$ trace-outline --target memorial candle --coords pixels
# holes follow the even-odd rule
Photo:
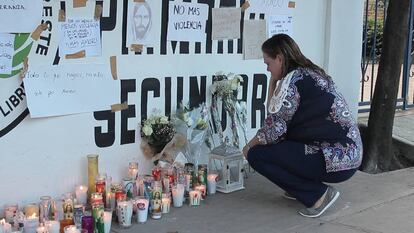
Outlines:
[[[88,187],[84,185],[80,185],[78,186],[77,186],[75,191],[76,197],[76,201],[77,199],[78,204],[86,205],[87,201],[87,195]]]

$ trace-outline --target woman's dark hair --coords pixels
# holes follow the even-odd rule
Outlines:
[[[271,58],[275,59],[277,55],[281,55],[283,59],[282,72],[282,77],[286,76],[289,72],[297,68],[301,67],[305,68],[309,68],[321,75],[326,76],[326,74],[323,69],[316,65],[302,54],[299,47],[293,39],[289,36],[285,34],[276,34],[270,38],[265,41],[262,45],[262,51]]]

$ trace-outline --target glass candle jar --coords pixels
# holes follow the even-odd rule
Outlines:
[[[88,191],[89,197],[92,193],[96,192],[95,185],[95,180],[98,174],[98,158],[99,156],[95,154],[89,154],[88,156],[87,154],[88,164]]]
[[[43,223],[51,219],[52,198],[49,196],[43,196],[41,197],[40,198],[40,222]]]
[[[128,171],[128,177],[135,181],[137,179],[138,173],[138,163],[136,162],[129,162]]]

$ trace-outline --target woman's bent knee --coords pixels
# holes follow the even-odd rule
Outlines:
[[[253,167],[256,163],[258,159],[258,158],[256,150],[256,146],[251,148],[250,148],[247,154],[247,159],[250,165]]]

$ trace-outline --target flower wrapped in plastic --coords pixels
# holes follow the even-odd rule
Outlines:
[[[159,113],[155,113],[141,123],[141,136],[143,140],[150,146],[154,153],[153,154],[161,152],[167,143],[171,141],[175,134],[174,126],[167,116],[162,115]]]
[[[209,115],[208,110],[205,104],[201,104],[199,107],[191,109],[188,105],[180,104],[176,112],[174,120],[174,124],[178,132],[186,136],[188,143],[189,149],[189,153],[186,155],[188,162],[192,163],[196,165],[200,163],[205,163],[208,159],[207,154],[202,154],[201,152],[205,142],[206,142],[208,131],[209,133]]]
[[[237,96],[240,85],[243,80],[240,75],[236,75],[232,73],[228,74],[218,73],[215,77],[215,82],[211,86],[212,99],[211,106],[212,121],[218,135],[220,139],[220,144],[224,142],[224,137],[221,125],[221,118],[219,112],[219,104],[221,103],[224,109],[227,113],[229,115],[231,124],[230,126],[232,133],[232,142],[234,146],[239,147],[240,142],[239,137],[239,131],[238,127],[241,127],[244,137],[245,141],[247,142],[246,130],[247,116],[246,103],[238,100],[237,101]]]

